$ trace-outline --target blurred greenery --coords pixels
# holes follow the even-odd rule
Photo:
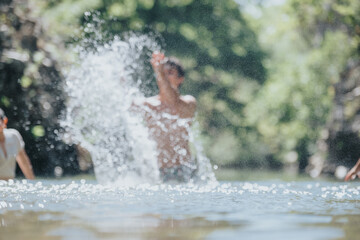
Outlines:
[[[348,31],[340,26],[336,27],[328,15],[341,5],[340,1],[298,1],[294,0],[280,6],[264,8],[260,18],[249,18],[257,32],[262,47],[269,55],[264,64],[269,73],[266,82],[254,96],[252,101],[245,108],[247,122],[256,128],[262,142],[266,143],[272,155],[283,162],[290,161],[289,157],[296,153],[300,169],[304,170],[308,162],[308,158],[319,150],[316,144],[320,136],[321,131],[325,129],[333,103],[335,91],[333,85],[339,81],[340,74],[345,68],[348,60],[355,55],[359,44],[356,39],[359,36],[351,36]],[[359,12],[359,6],[356,1],[352,1],[353,7],[357,4],[357,12]],[[348,28],[356,27],[356,23],[349,23]],[[348,7],[344,2],[342,5]]]
[[[359,60],[360,46],[360,2],[356,0],[287,0],[280,4],[270,4],[273,1],[193,0],[29,0],[32,16],[41,20],[46,35],[50,37],[52,43],[46,48],[63,66],[72,61],[72,52],[66,47],[86,39],[95,40],[87,42],[89,47],[94,47],[93,43],[104,43],[110,41],[116,36],[132,31],[155,35],[167,55],[174,55],[182,61],[186,69],[186,81],[182,89],[183,93],[194,95],[198,100],[198,118],[206,152],[212,162],[218,165],[228,167],[272,168],[277,169],[283,166],[294,165],[301,171],[305,170],[311,156],[319,152],[318,142],[327,130],[331,132],[332,125],[328,124],[335,109],[334,99],[337,93],[335,85],[342,81],[341,76],[351,61]],[[32,86],[34,79],[25,74],[20,79],[21,86],[26,89]],[[354,108],[346,111],[352,120],[359,112],[359,104],[349,104]],[[45,130],[35,124],[31,131],[36,136],[41,137]],[[10,105],[9,100],[5,95],[0,97],[2,106]],[[38,54],[34,58],[34,64],[43,57]],[[359,141],[359,132],[355,132],[356,137],[354,141]],[[340,156],[337,164],[343,163]]]
[[[52,176],[54,167],[59,165],[68,173],[78,173],[75,148],[73,146],[66,144],[58,137],[57,133],[62,131],[58,121],[60,115],[65,106],[65,94],[62,88],[62,82],[63,78],[60,72],[56,61],[48,50],[56,43],[47,42],[48,37],[41,32],[35,19],[29,16],[26,1],[16,2],[16,7],[6,7],[11,1],[0,3],[0,106],[5,112],[9,120],[8,127],[17,129],[24,139],[26,151],[29,155],[36,175]]]
[[[311,176],[304,174],[294,174],[285,172],[281,172],[277,170],[270,170],[266,169],[258,170],[255,169],[251,171],[247,169],[237,169],[226,168],[222,169],[214,170],[216,177],[216,179],[220,181],[270,181],[268,180],[277,181],[288,181],[286,182],[293,181],[311,181]],[[323,177],[316,180],[324,180],[329,181],[335,179]]]
[[[69,43],[80,41],[84,38],[94,40],[88,42],[90,49],[95,43],[111,41],[117,35],[131,31],[153,34],[157,33],[161,36],[159,40],[167,55],[174,55],[182,60],[187,72],[187,80],[182,88],[183,93],[194,95],[198,100],[198,118],[207,143],[206,147],[209,156],[214,162],[227,165],[257,166],[266,163],[266,152],[258,152],[258,143],[255,147],[256,136],[250,132],[248,137],[240,137],[248,132],[247,127],[244,123],[242,111],[254,93],[266,79],[266,73],[263,63],[265,55],[258,43],[256,35],[245,20],[237,4],[231,0],[221,2],[204,0],[200,1],[107,1],[93,1],[90,6],[83,1],[72,1],[74,6],[78,6],[71,14],[67,13],[67,20],[62,22],[64,15],[58,9],[66,9],[70,1],[41,1],[43,11],[37,13],[53,24],[52,34],[61,36]],[[73,28],[68,27],[71,21]],[[88,7],[89,12],[83,12]],[[67,28],[59,25],[65,24]]]

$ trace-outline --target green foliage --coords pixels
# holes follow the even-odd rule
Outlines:
[[[17,129],[21,134],[25,143],[26,151],[29,155],[36,175],[43,175],[49,176],[53,175],[54,165],[63,166],[70,166],[65,172],[75,173],[77,170],[76,165],[74,148],[66,144],[55,134],[61,130],[58,122],[58,118],[64,108],[65,95],[62,89],[62,78],[55,61],[49,51],[49,40],[40,30],[41,28],[31,15],[26,1],[11,2],[9,7],[0,3],[0,106],[5,112],[9,120],[8,127]]]
[[[51,0],[29,0],[30,3],[37,6],[32,8],[32,15],[39,18],[43,19],[43,23],[46,28],[46,32],[48,36],[52,36],[54,41],[61,43],[71,36],[79,35],[80,29],[79,31],[80,18],[83,16],[84,12],[88,11],[101,5],[101,0],[63,0],[59,1]]]
[[[359,55],[360,51],[359,45],[360,41],[360,2],[356,0],[336,0],[314,1],[308,0],[304,1],[298,0],[291,0],[289,6],[290,14],[295,16],[298,20],[299,24],[299,28],[304,38],[315,47],[321,44],[327,32],[340,31],[347,35],[349,38],[348,44],[349,44],[357,48],[357,51],[353,51],[353,54]]]
[[[153,34],[157,31],[160,35],[159,41],[167,55],[174,55],[181,59],[187,71],[186,80],[182,89],[184,93],[194,95],[198,100],[199,119],[203,132],[209,138],[207,150],[219,145],[218,139],[224,139],[224,143],[228,142],[232,147],[226,147],[227,157],[213,151],[209,151],[210,158],[220,164],[236,164],[240,160],[250,162],[259,158],[257,152],[254,148],[253,154],[244,154],[247,143],[241,143],[246,138],[241,131],[244,126],[243,109],[262,82],[266,79],[265,70],[262,63],[264,54],[257,42],[257,37],[245,20],[237,4],[232,0],[217,1],[199,0],[195,1],[191,0],[144,0],[120,1],[104,0],[96,2],[92,0],[93,6],[92,11],[85,12],[86,6],[85,1],[78,0],[73,2],[73,6],[79,6],[68,17],[67,23],[74,24],[80,23],[84,30],[80,35],[74,32],[72,41],[76,42],[82,38],[95,40],[87,42],[90,49],[96,44],[110,41],[117,35],[121,35],[129,31]],[[70,2],[63,0],[46,5],[46,16],[55,16],[53,22],[59,23],[60,11]],[[239,145],[244,144],[243,151],[238,151]],[[84,15],[80,14],[83,9]]]
[[[354,38],[348,30],[351,26],[344,22],[346,17],[337,15],[336,22],[332,17],[334,9],[340,5],[339,1],[294,1],[290,1],[289,5],[264,9],[261,19],[252,19],[257,22],[253,25],[258,27],[258,32],[261,46],[269,52],[269,60],[264,61],[269,74],[265,83],[249,104],[245,108],[248,124],[255,127],[260,136],[260,140],[268,146],[271,152],[276,158],[286,162],[288,153],[297,152],[299,162],[302,168],[306,166],[308,156],[317,152],[316,142],[320,137],[320,132],[324,129],[329,117],[333,102],[334,92],[333,84],[339,81],[339,77],[350,57],[356,53],[356,46]],[[334,8],[328,9],[330,2]],[[353,1],[352,7],[358,4]]]
[[[301,169],[306,166],[308,156],[316,152],[316,141],[327,122],[332,108],[335,91],[333,85],[339,81],[339,76],[350,58],[358,58],[360,50],[360,2],[356,0],[289,0],[284,5],[260,8],[263,1],[257,1],[260,5],[255,5],[261,14],[254,17],[248,14],[231,0],[216,1],[206,0],[94,0],[90,1],[78,0],[66,0],[52,1],[36,0],[37,4],[41,4],[43,10],[38,13],[51,25],[50,33],[68,42],[76,42],[84,38],[103,43],[111,40],[115,36],[131,31],[153,34],[158,33],[157,37],[167,55],[175,55],[181,59],[187,71],[186,81],[182,89],[184,93],[194,95],[198,100],[198,117],[206,144],[205,148],[209,157],[219,165],[261,167],[277,167],[288,160],[289,156],[297,156]],[[21,85],[25,88],[34,83],[25,77],[21,79]],[[5,104],[6,98],[0,99]]]

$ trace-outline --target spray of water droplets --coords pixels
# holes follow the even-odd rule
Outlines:
[[[67,105],[66,119],[62,123],[72,141],[77,143],[89,150],[92,156],[97,180],[102,183],[116,182],[124,184],[151,183],[160,182],[155,143],[149,138],[147,129],[141,117],[131,113],[128,109],[136,99],[143,98],[150,92],[149,81],[154,81],[149,75],[149,58],[152,52],[161,50],[159,44],[149,35],[128,34],[126,38],[115,37],[113,41],[96,47],[91,51],[79,47],[79,63],[70,70],[66,77],[66,88],[69,98]],[[198,179],[202,181],[216,181],[209,160],[204,156],[200,143],[195,143],[197,150]],[[195,142],[195,137],[191,133],[191,140]]]

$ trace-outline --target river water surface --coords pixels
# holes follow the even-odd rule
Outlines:
[[[302,181],[295,182],[278,180],[254,181],[216,181],[210,161],[205,155],[197,134],[195,121],[187,137],[192,146],[192,151],[197,163],[197,184],[160,184],[158,160],[155,144],[149,137],[140,114],[134,114],[129,110],[137,100],[158,94],[151,91],[151,85],[155,80],[149,65],[151,53],[160,50],[160,45],[147,36],[129,35],[126,39],[115,38],[112,42],[98,47],[93,51],[79,50],[79,60],[66,75],[67,109],[62,125],[66,132],[60,138],[77,144],[88,150],[92,157],[97,180],[48,179],[32,181],[21,180],[9,181],[0,181],[0,240],[47,239],[66,240],[121,239],[360,239],[360,182],[345,183]],[[121,184],[108,184],[115,182]]]
[[[0,239],[111,239],[360,239],[360,182],[340,183],[323,181],[317,182],[310,181],[292,182],[277,180],[258,182],[234,181],[228,182],[222,181],[204,185],[194,184],[179,184],[175,185],[161,184],[144,184],[129,186],[101,185],[94,180],[48,180],[36,181],[17,180],[0,182]]]

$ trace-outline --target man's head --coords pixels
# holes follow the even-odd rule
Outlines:
[[[183,82],[185,78],[185,72],[183,67],[180,63],[179,60],[173,57],[172,57],[165,59],[164,67],[164,71],[166,76],[169,80],[172,86],[178,89]]]
[[[0,107],[0,119],[4,119],[2,118],[6,117],[4,112]]]
[[[8,120],[3,110],[0,108],[0,130],[1,130],[6,127]]]

